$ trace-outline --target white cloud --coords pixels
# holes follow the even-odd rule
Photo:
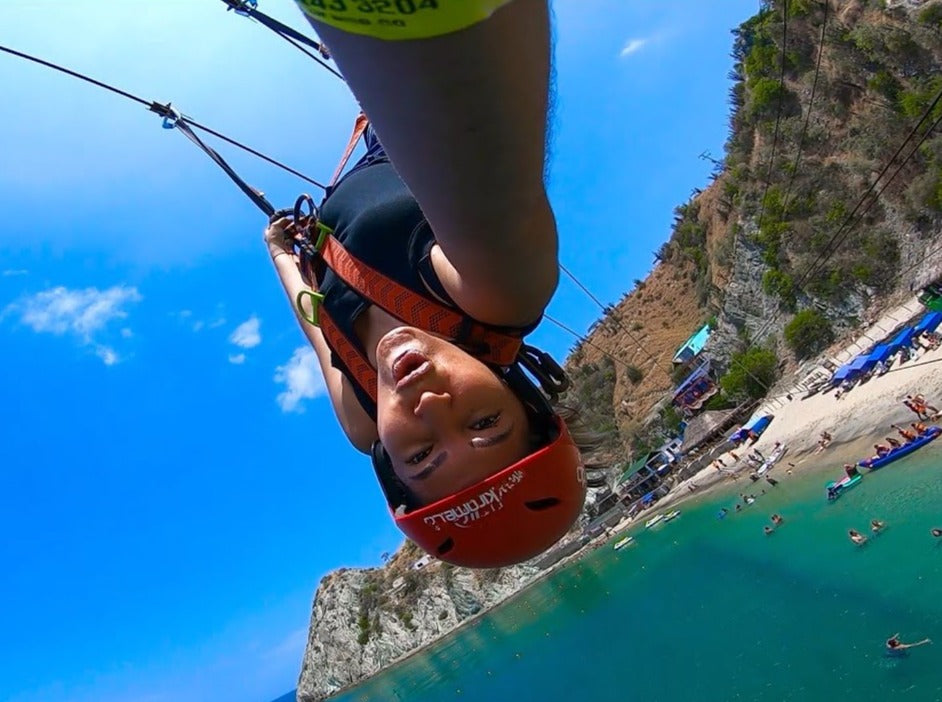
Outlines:
[[[81,345],[93,347],[96,355],[108,366],[119,362],[120,357],[113,349],[100,343],[96,337],[105,332],[112,321],[127,318],[126,306],[141,300],[141,296],[135,287],[117,286],[104,290],[93,288],[74,290],[59,286],[26,297],[6,307],[1,316],[14,315],[19,317],[19,321],[38,333],[48,333],[58,336],[69,335],[75,337]],[[125,327],[120,334],[126,338],[132,333]]]
[[[291,358],[285,365],[277,367],[274,379],[276,383],[282,383],[287,387],[276,398],[279,405],[284,412],[304,412],[303,401],[316,398],[326,393],[326,388],[314,350],[307,345],[296,349]]]
[[[224,318],[219,318],[209,323],[209,329],[217,328],[224,325],[228,321]]]
[[[113,365],[119,362],[120,358],[114,350],[106,346],[100,345],[96,347],[95,353],[103,362],[107,366]]]
[[[133,337],[133,333],[131,329],[126,327],[125,327],[120,330],[120,335],[124,338],[129,338]]]
[[[29,271],[25,269],[7,269],[2,272],[2,277],[7,277],[27,275]]]
[[[637,52],[645,46],[650,40],[646,38],[633,38],[628,40],[620,52],[620,57],[626,57]]]
[[[192,326],[192,328],[194,332],[198,332],[202,330],[206,323],[200,320],[199,320],[195,322],[194,322]]]
[[[229,362],[236,365],[240,365],[244,363],[246,359],[246,355],[243,353],[232,355],[231,353],[228,357]]]
[[[259,318],[253,315],[246,321],[239,325],[229,337],[229,341],[233,344],[241,348],[250,349],[258,346],[261,342],[261,336],[259,332],[260,324]]]

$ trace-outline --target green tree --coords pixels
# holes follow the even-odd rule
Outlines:
[[[765,396],[777,377],[778,358],[772,350],[758,347],[754,347],[734,354],[731,358],[729,370],[720,380],[721,388],[727,397],[739,399],[757,399]]]
[[[825,348],[835,339],[830,321],[815,309],[806,309],[799,312],[784,328],[784,338],[787,344],[799,359],[812,356]]]

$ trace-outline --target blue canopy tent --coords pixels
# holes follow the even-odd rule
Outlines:
[[[836,370],[832,376],[831,381],[832,384],[837,385],[847,379],[851,371],[851,363],[845,363]]]
[[[866,372],[875,365],[876,361],[870,361],[869,353],[867,354],[862,354],[854,359],[850,364],[849,379],[855,379]]]
[[[933,332],[942,322],[942,312],[933,311],[924,315],[914,328],[915,336],[926,332]]]
[[[748,437],[748,433],[751,431],[760,436],[768,426],[774,417],[774,415],[764,415],[754,419],[737,430],[729,436],[729,441],[736,442],[744,441]]]
[[[893,347],[895,351],[903,347],[911,345],[915,333],[912,327],[907,327],[898,332],[897,334],[890,343],[891,347]]]
[[[875,363],[885,363],[895,351],[888,342],[877,346],[871,351],[869,358]]]

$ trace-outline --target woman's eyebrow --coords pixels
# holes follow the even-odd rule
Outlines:
[[[409,480],[418,480],[420,481],[425,479],[444,463],[448,456],[448,451],[443,451],[436,456],[424,469],[414,475],[410,476]]]
[[[478,449],[491,447],[499,444],[507,440],[511,434],[514,426],[512,423],[504,432],[493,436],[485,437],[475,437],[470,440],[469,445]]]

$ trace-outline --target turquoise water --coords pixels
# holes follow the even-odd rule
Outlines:
[[[756,503],[719,521],[715,515],[721,506],[732,508],[734,494],[718,494],[681,506],[681,518],[652,530],[633,530],[637,543],[615,553],[609,544],[579,563],[557,573],[446,640],[335,699],[344,701],[389,700],[430,701],[623,700],[876,700],[904,695],[907,700],[942,700],[942,540],[930,537],[929,528],[942,525],[942,451],[933,446],[865,477],[861,484],[832,505],[824,501],[824,482],[840,475],[840,467],[799,476],[783,476],[778,488],[741,479],[734,487],[760,494]],[[907,641],[930,637],[939,642],[913,650],[907,658],[885,658],[882,641],[897,631]],[[868,533],[870,518],[886,520],[888,528],[859,548],[846,537],[848,527]],[[785,523],[770,537],[762,532],[773,511],[783,515]]]

